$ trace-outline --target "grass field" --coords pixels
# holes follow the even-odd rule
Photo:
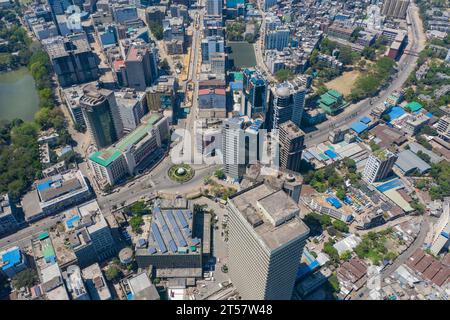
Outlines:
[[[340,92],[345,96],[347,96],[351,91],[355,82],[360,74],[360,71],[356,70],[354,70],[349,72],[345,72],[340,76],[324,84],[327,88],[336,90]]]

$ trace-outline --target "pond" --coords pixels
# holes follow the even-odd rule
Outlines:
[[[235,68],[240,68],[256,67],[256,60],[254,48],[253,44],[244,41],[242,42],[231,42],[227,42],[231,49],[230,59],[233,59]]]
[[[25,121],[33,120],[35,112],[38,110],[39,104],[39,98],[35,87],[35,83],[33,77],[29,73],[27,68],[21,68],[12,72],[0,73],[0,120],[12,120],[16,118],[19,118]]]

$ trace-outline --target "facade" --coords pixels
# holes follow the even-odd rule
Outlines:
[[[128,89],[126,89],[115,93],[115,97],[120,115],[122,123],[124,133],[128,133],[132,131],[138,127],[140,123],[141,118],[145,115],[146,111],[146,95],[142,92],[138,92]]]
[[[129,49],[126,57],[125,64],[128,87],[134,88],[135,90],[144,91],[147,87],[152,85],[156,80],[158,76],[157,59],[157,55],[154,47],[148,47],[148,45],[144,43],[134,43]]]
[[[411,0],[385,0],[382,7],[382,14],[386,16],[391,17],[402,19],[406,18],[407,11],[410,1]]]
[[[450,243],[450,236],[449,238],[450,230],[450,198],[447,198],[444,202],[443,207],[443,211],[440,217],[435,226],[435,235],[432,242],[430,250],[433,254],[437,256],[441,252],[443,248],[448,248]]]
[[[132,132],[110,147],[93,153],[89,157],[89,163],[99,184],[103,186],[108,184],[112,186],[126,176],[135,174],[137,170],[142,169],[148,166],[149,162],[155,160],[162,155],[161,148],[163,142],[167,140],[169,136],[169,128],[168,119],[158,114],[152,114],[140,120],[143,123]]]
[[[65,103],[70,113],[75,124],[82,126],[86,126],[86,124],[80,104],[80,99],[84,94],[82,86],[76,86],[64,89],[63,90],[63,95]]]
[[[10,203],[8,194],[3,194],[5,195],[0,195],[0,237],[14,232],[18,229],[19,225],[13,211],[14,211]]]
[[[245,69],[243,73],[244,83],[244,93],[245,97],[244,106],[244,114],[253,117],[257,114],[261,114],[265,115],[267,108],[267,92],[268,88],[267,79],[258,71],[253,70],[249,69]]]
[[[229,239],[228,243],[229,261],[229,270],[231,281],[243,299],[266,300],[291,299],[292,294],[300,259],[309,230],[307,226],[299,219],[299,209],[296,203],[282,190],[275,190],[262,182],[250,188],[240,191],[228,200],[229,224]]]
[[[96,88],[94,85],[88,85],[83,89],[84,94],[80,99],[80,104],[84,117],[87,126],[87,130],[91,136],[92,140],[98,148],[104,148],[114,143],[122,136],[123,130],[121,119],[114,93],[115,92],[109,90]]]
[[[397,160],[398,156],[387,150],[378,150],[369,156],[366,163],[363,173],[363,178],[370,183],[376,182],[385,178],[388,177],[391,172],[393,166]]]
[[[207,15],[216,16],[222,16],[223,2],[222,0],[207,0],[206,3],[206,11]]]
[[[42,42],[49,56],[54,71],[58,79],[59,84],[63,87],[67,87],[76,84],[86,83],[87,82],[99,79],[98,59],[92,51],[86,35],[84,32],[61,37],[56,37],[43,40]]]
[[[252,121],[247,117],[236,117],[228,119],[223,123],[222,132],[222,152],[224,173],[229,177],[235,180],[240,180],[244,175],[248,164],[254,163],[262,158],[263,142],[262,143],[263,136],[258,133],[264,122],[260,119]]]
[[[304,138],[305,134],[296,124],[289,120],[280,125],[279,129],[280,157],[280,168],[283,170],[290,170],[296,172],[300,172],[301,159],[302,151],[304,147]]]
[[[291,119],[297,126],[301,126],[301,121],[305,104],[305,99],[306,91],[304,87],[299,86],[294,82],[285,81],[271,88],[269,99],[269,109],[267,119],[267,127],[269,130],[274,129],[278,129],[281,124]]]
[[[270,50],[275,49],[279,51],[283,50],[284,48],[288,47],[289,43],[289,39],[290,33],[289,29],[281,27],[274,30],[269,30],[265,35],[265,41],[264,45],[266,50]]]

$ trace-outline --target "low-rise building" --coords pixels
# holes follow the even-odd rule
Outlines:
[[[21,251],[19,247],[16,246],[11,248],[4,250],[0,252],[0,269],[1,273],[5,274],[8,278],[12,278],[16,274],[22,271],[27,267],[27,263],[26,259],[24,255]]]
[[[89,295],[92,300],[111,300],[112,296],[107,283],[98,263],[96,263],[87,267],[82,270],[82,275],[86,285]]]
[[[126,280],[125,284],[129,291],[127,295],[127,300],[160,300],[159,294],[155,286],[151,282],[149,278],[145,272],[144,272],[137,275]]]
[[[87,291],[82,277],[80,268],[76,265],[70,265],[67,269],[63,274],[66,284],[67,288],[72,300],[90,300],[89,296]]]

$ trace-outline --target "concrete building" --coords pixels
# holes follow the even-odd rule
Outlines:
[[[420,174],[424,174],[431,170],[431,166],[410,150],[404,150],[398,154],[398,158],[395,163],[396,168],[397,168],[405,175],[409,175],[418,171]]]
[[[19,225],[14,213],[13,207],[11,205],[9,200],[9,196],[6,194],[2,194],[4,195],[0,195],[0,237],[14,232],[18,229]]]
[[[216,75],[218,77],[224,77],[226,64],[226,54],[222,52],[218,52],[216,53],[212,53],[209,60],[211,68],[211,73]]]
[[[82,275],[91,300],[112,300],[112,296],[107,283],[98,263],[96,263],[87,267],[82,270]]]
[[[26,222],[32,222],[41,219],[46,216],[59,212],[70,207],[86,201],[92,197],[92,193],[87,183],[83,174],[78,170],[74,170],[39,180],[34,182],[34,189],[25,195],[22,200],[22,206],[25,216]]]
[[[296,203],[282,190],[274,190],[262,182],[231,196],[228,201],[229,223],[229,239],[228,243],[229,261],[229,274],[234,286],[243,299],[268,300],[283,299],[287,300],[291,299],[300,259],[309,230],[307,226],[298,217],[300,211]]]
[[[149,278],[145,272],[143,272],[126,280],[125,282],[129,292],[127,295],[127,300],[161,300],[158,292],[156,289],[155,285],[152,284]]]
[[[280,168],[283,170],[290,170],[295,172],[299,172],[301,163],[301,157],[304,146],[304,139],[305,133],[295,124],[290,120],[283,123],[279,126],[280,160]]]
[[[378,150],[369,156],[365,165],[363,173],[363,178],[370,183],[376,182],[385,178],[388,177],[391,172],[393,166],[398,158],[398,156],[387,150]]]
[[[116,143],[108,148],[95,152],[89,156],[89,164],[93,170],[98,183],[103,186],[108,184],[112,186],[127,175],[134,175],[137,171],[145,169],[150,163],[162,156],[162,145],[169,137],[169,130],[168,119],[158,114],[151,114],[141,119],[141,125]]]
[[[438,221],[437,221],[434,229],[435,233],[430,249],[433,254],[437,256],[444,248],[448,248],[450,244],[449,236],[450,232],[450,198],[447,198],[444,202],[443,206],[443,210],[441,215]]]
[[[277,4],[277,0],[264,0],[264,10],[267,11],[272,7],[276,5]]]
[[[129,49],[125,60],[125,64],[128,87],[134,88],[135,90],[144,91],[147,87],[152,85],[156,80],[158,76],[157,58],[156,49],[153,47],[149,47],[148,44],[142,43],[133,43]]]
[[[267,129],[278,129],[281,124],[291,119],[297,126],[301,126],[301,120],[305,104],[306,88],[299,86],[294,82],[285,81],[271,88],[269,99],[269,109],[266,121]]]
[[[221,36],[209,36],[203,39],[202,40],[201,45],[202,63],[206,63],[210,62],[212,55],[216,53],[224,53],[224,44],[225,42],[223,37]]]
[[[420,114],[409,117],[405,122],[402,128],[402,130],[411,135],[416,135],[423,127],[429,123],[430,119],[431,118],[421,113]]]
[[[82,86],[75,86],[63,89],[63,98],[66,105],[71,115],[72,119],[74,123],[80,126],[86,126],[86,124],[80,104],[80,99],[84,94]]]
[[[386,16],[395,18],[404,19],[406,18],[407,11],[410,1],[411,0],[384,0],[382,8],[382,14]]]
[[[130,5],[127,3],[116,3],[118,4],[113,4],[111,9],[114,19],[115,22],[119,24],[124,24],[131,21],[136,21],[138,18],[138,14],[137,9],[135,5]]]
[[[88,132],[97,148],[104,148],[116,142],[123,135],[123,128],[118,107],[115,97],[114,92],[106,89],[97,88],[93,85],[88,85],[83,88],[84,94],[80,99],[80,104],[86,124]]]
[[[67,269],[63,274],[66,283],[67,289],[71,297],[71,300],[90,300],[89,296],[83,281],[80,268],[76,265],[69,265]]]
[[[226,118],[226,93],[224,89],[200,89],[198,92],[198,98],[199,118]]]
[[[136,246],[135,257],[139,268],[146,268],[151,266],[156,269],[156,276],[160,278],[202,278],[202,262],[203,250],[206,245],[209,247],[210,237],[209,233],[204,233],[204,228],[211,224],[207,220],[210,216],[187,209],[176,208],[164,209],[157,207],[152,212],[152,219],[148,238],[139,240]]]
[[[133,90],[129,89],[125,89],[114,93],[121,119],[124,133],[128,133],[132,131],[138,127],[141,119],[145,114],[147,110],[146,95],[142,92],[137,92]]]
[[[70,86],[96,80],[99,78],[98,57],[92,51],[86,35],[85,33],[78,33],[63,37],[59,37],[49,38],[42,41],[43,45],[49,56],[54,71],[58,79],[59,84],[63,87]]]
[[[150,111],[174,110],[176,101],[177,81],[175,77],[165,75],[158,78],[157,83],[152,86],[147,88],[146,92],[146,96],[147,106]]]
[[[96,201],[95,200],[70,210],[65,213],[66,218],[64,222],[66,234],[69,240],[70,246],[74,252],[78,262],[76,263],[81,267],[85,267],[97,262],[110,258],[116,254],[116,246],[109,227]]]

